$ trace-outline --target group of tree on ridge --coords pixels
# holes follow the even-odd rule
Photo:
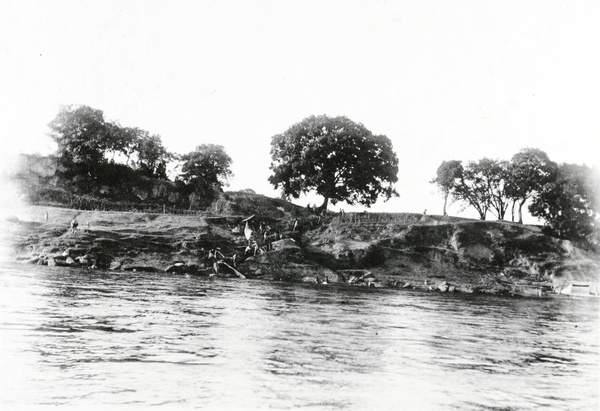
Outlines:
[[[102,111],[86,106],[63,106],[53,121],[49,123],[50,135],[59,148],[51,158],[57,169],[32,196],[39,200],[62,201],[51,194],[53,187],[73,195],[113,200],[126,194],[132,195],[132,188],[140,186],[153,187],[168,184],[170,193],[176,193],[167,200],[174,207],[189,209],[209,204],[232,176],[231,167],[232,161],[222,145],[202,144],[190,153],[181,155],[167,151],[159,135],[105,120]],[[271,175],[268,180],[287,199],[312,191],[322,196],[324,201],[317,211],[326,210],[329,203],[345,202],[369,207],[382,197],[386,200],[398,195],[394,185],[397,181],[398,158],[388,137],[374,134],[361,124],[342,116],[332,117],[323,115],[309,117],[271,138]],[[489,211],[502,220],[509,207],[521,217],[521,208],[529,200],[529,213],[545,220],[553,233],[568,238],[587,240],[597,228],[599,211],[598,171],[585,166],[553,163],[543,151],[525,148],[508,161],[485,159],[462,166],[461,161],[443,161],[432,182],[439,186],[444,196],[444,215],[449,196],[476,209],[483,220]],[[176,171],[170,179],[166,170],[170,168]]]
[[[515,211],[518,223],[522,223],[522,208],[529,201],[528,209],[531,215],[544,220],[550,233],[566,238],[582,240],[589,240],[594,233],[598,231],[600,212],[600,176],[597,170],[584,165],[570,164],[558,164],[552,161],[545,152],[535,148],[524,148],[514,155],[510,161],[485,158],[478,161],[470,161],[464,167],[459,160],[444,161],[438,168],[436,176],[431,182],[439,187],[444,197],[443,212],[445,216],[447,203],[449,197],[475,209],[481,219],[485,221],[488,211],[499,220],[504,220],[507,212],[511,209],[511,220],[515,222]]]
[[[230,168],[232,160],[221,145],[209,144],[201,144],[192,152],[181,155],[167,151],[160,136],[138,128],[124,127],[117,123],[105,120],[103,111],[86,106],[63,106],[57,115],[48,125],[50,129],[50,137],[57,143],[57,151],[52,157],[56,165],[56,185],[76,195],[116,198],[134,197],[131,193],[132,186],[152,187],[158,182],[173,184],[169,191],[177,194],[174,206],[187,208],[193,205],[189,197],[206,199],[205,204],[211,200],[222,188],[232,174]],[[168,165],[175,163],[176,174],[174,181],[170,181],[167,174]]]

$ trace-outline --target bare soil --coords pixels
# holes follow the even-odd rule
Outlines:
[[[600,259],[597,250],[578,248],[569,242],[544,235],[539,227],[511,223],[405,213],[357,213],[320,217],[285,201],[249,193],[225,193],[202,214],[170,214],[76,210],[52,207],[30,206],[3,217],[2,232],[8,241],[11,257],[25,263],[78,266],[93,269],[165,271],[174,274],[214,275],[213,261],[207,258],[210,251],[218,248],[226,263],[237,268],[238,274],[224,267],[217,275],[243,275],[248,278],[262,277],[275,280],[308,281],[321,284],[334,283],[380,287],[418,288],[428,290],[497,293],[511,293],[524,288],[551,290],[567,280],[589,281],[599,285]],[[257,253],[245,251],[248,243],[244,235],[244,220],[253,215]],[[258,232],[261,221],[277,237],[266,244]],[[73,232],[69,226],[73,219],[79,224]]]

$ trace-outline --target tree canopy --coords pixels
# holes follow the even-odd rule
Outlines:
[[[136,167],[145,176],[161,179],[166,179],[167,164],[174,156],[166,150],[159,135],[151,135],[147,132],[143,132],[137,139],[134,147],[137,157]]]
[[[207,194],[212,193],[215,189],[220,190],[222,186],[227,184],[227,179],[233,175],[230,169],[232,161],[225,151],[224,147],[220,145],[210,144],[203,144],[198,146],[195,150],[187,154],[181,156],[182,163],[182,171],[180,175],[181,180],[193,191],[199,194]]]
[[[471,206],[478,212],[480,219],[485,220],[488,212],[492,213],[501,221],[504,217],[512,199],[514,208],[515,202],[519,200],[519,213],[526,200],[531,197],[532,193],[544,184],[545,178],[551,168],[551,163],[544,152],[536,149],[523,149],[509,161],[485,158],[478,161],[471,161],[464,167],[456,160],[442,162],[438,169],[436,177],[431,182],[438,185],[444,195],[444,212],[448,195],[462,201]]]
[[[465,202],[474,208],[478,212],[480,219],[485,220],[490,204],[491,197],[490,196],[489,183],[487,178],[484,165],[476,162],[469,162],[465,168],[463,168],[458,181],[452,188],[452,196]]]
[[[437,170],[436,177],[430,182],[438,185],[444,196],[443,216],[447,216],[447,202],[450,192],[458,183],[462,175],[463,169],[461,161],[453,160],[448,161],[443,161]]]
[[[325,115],[309,117],[292,126],[285,132],[272,137],[271,146],[271,169],[273,173],[268,179],[275,188],[281,188],[284,195],[296,198],[302,193],[313,191],[325,198],[320,209],[325,210],[330,200],[333,204],[341,201],[369,206],[375,203],[381,195],[387,200],[397,194],[393,184],[397,181],[398,161],[389,138],[383,135],[375,135],[361,124],[342,116],[332,118]]]
[[[553,232],[562,237],[578,240],[589,240],[600,225],[600,176],[597,170],[584,165],[570,164],[561,164],[554,171],[552,176],[535,197],[529,209],[533,216],[543,218]]]
[[[534,148],[526,148],[521,150],[512,157],[508,170],[509,176],[508,175],[507,195],[513,202],[513,222],[514,220],[514,205],[518,204],[518,222],[522,224],[522,208],[526,201],[535,193],[540,192],[543,186],[550,181],[556,164],[552,162],[544,151]]]
[[[131,166],[147,177],[165,179],[166,175],[166,164],[172,159],[172,155],[163,147],[160,135],[151,135],[146,131],[138,128],[124,127],[115,122],[105,121],[103,111],[86,106],[63,106],[53,121],[49,123],[51,137],[58,145],[57,156],[65,177],[96,183],[105,182],[111,178],[104,178],[109,174],[119,173],[125,169],[116,164],[115,156],[120,155],[124,156],[126,160],[124,167],[129,167],[129,163],[132,157],[138,160],[132,162]]]
[[[58,155],[59,161],[64,168],[69,169],[78,168],[90,176],[94,175],[98,165],[105,161],[104,153],[114,147],[114,142],[110,135],[110,130],[104,118],[102,111],[86,106],[63,106],[55,118],[49,125],[51,131],[50,136],[58,145]]]

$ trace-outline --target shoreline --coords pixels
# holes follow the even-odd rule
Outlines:
[[[266,245],[257,240],[258,253],[247,253],[248,243],[244,236],[243,223],[249,213],[192,215],[133,212],[89,211],[28,205],[20,215],[3,219],[4,230],[12,248],[13,260],[32,264],[101,269],[112,271],[147,271],[208,276],[258,278],[274,281],[305,282],[320,285],[335,284],[426,291],[541,297],[552,296],[567,283],[575,281],[590,283],[597,296],[600,262],[597,253],[579,249],[568,242],[541,235],[539,227],[517,225],[513,223],[472,220],[452,217],[428,216],[407,213],[331,215],[323,218],[299,212],[296,208],[282,209],[279,201],[270,209],[264,208],[255,218],[279,234]],[[79,225],[73,234],[69,230],[69,222],[75,218]],[[210,253],[218,248],[223,258],[209,259]],[[214,273],[215,262],[222,269]]]

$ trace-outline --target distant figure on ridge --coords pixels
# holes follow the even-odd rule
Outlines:
[[[75,231],[77,228],[78,227],[78,223],[76,219],[75,218],[71,221],[70,226],[71,233],[75,233]]]

